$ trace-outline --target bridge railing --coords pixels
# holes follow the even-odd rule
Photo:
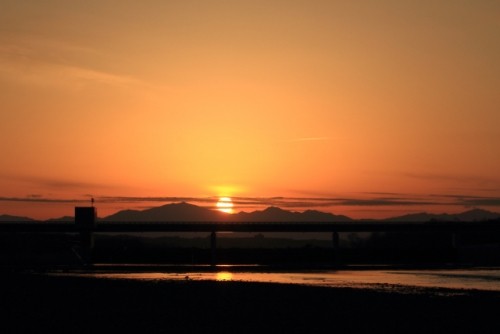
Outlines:
[[[75,222],[44,222],[40,221],[20,222],[0,222],[0,233],[75,233],[79,235],[82,248],[82,257],[89,265],[92,261],[92,254],[94,242],[94,233],[101,233],[186,232],[210,232],[211,263],[216,265],[217,233],[222,232],[322,232],[331,233],[332,246],[334,253],[339,253],[339,233],[352,232],[401,232],[420,233],[425,232],[438,233],[445,232],[450,234],[453,247],[458,248],[460,241],[459,235],[465,233],[500,233],[500,220],[477,222],[435,221],[422,223],[414,222],[397,221],[385,222],[381,221],[323,222],[233,222],[228,221],[218,222],[207,222],[193,221],[171,222],[111,221],[98,221],[93,207],[87,208],[75,208]]]

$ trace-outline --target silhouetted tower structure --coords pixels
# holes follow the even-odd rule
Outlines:
[[[95,207],[75,207],[75,223],[80,231],[80,241],[82,250],[81,254],[84,265],[89,266],[92,264],[92,255],[94,243],[93,236],[93,228],[95,225],[96,218],[97,216]]]

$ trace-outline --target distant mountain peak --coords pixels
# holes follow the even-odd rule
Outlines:
[[[263,212],[272,213],[277,213],[290,212],[292,211],[285,210],[281,208],[274,206],[270,206],[265,209],[261,211]]]
[[[471,209],[461,213],[462,214],[470,214],[468,213],[477,214],[496,214],[492,212],[484,209],[478,208],[474,208],[472,209]]]
[[[177,202],[173,203],[165,204],[159,207],[200,207],[195,205],[184,201],[180,201],[182,202]]]
[[[333,222],[350,221],[351,219],[345,216],[339,216],[329,213],[313,210],[307,210],[303,212],[290,211],[274,206],[270,206],[263,210],[246,213],[247,212],[240,212],[239,214],[235,215],[238,221],[259,222]]]
[[[498,219],[500,218],[500,214],[482,209],[476,208],[461,213],[455,214],[433,214],[425,212],[411,214],[385,219],[387,221],[401,221],[418,222],[441,221],[458,221],[465,222],[482,221]]]
[[[127,210],[121,211],[107,217],[103,218],[103,221],[122,221],[126,222],[131,221],[156,222],[184,222],[182,221],[202,222],[219,221],[224,220],[227,215],[222,212],[198,206],[185,202],[180,202],[176,203],[172,203],[139,211],[140,210]]]
[[[4,215],[0,215],[0,222],[17,222],[30,221],[34,221],[32,218],[20,216],[16,216],[3,214]]]
[[[61,216],[63,217],[55,218],[51,218],[45,221],[48,222],[74,222],[74,217],[72,216]]]
[[[491,220],[500,218],[500,214],[486,210],[478,208],[473,208],[475,209],[472,209],[456,215],[459,220],[462,221],[478,221]]]

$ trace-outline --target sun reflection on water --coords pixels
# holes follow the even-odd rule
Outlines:
[[[233,274],[229,272],[218,272],[216,276],[216,280],[219,281],[231,281],[233,277]]]
[[[314,286],[362,288],[380,288],[384,286],[397,287],[422,287],[500,291],[500,267],[490,269],[452,270],[393,270],[389,271],[379,270],[348,270],[304,272],[232,272],[227,271],[213,272],[179,272],[175,273],[163,272],[60,272],[47,273],[50,276],[77,276],[110,279],[144,280],[155,281],[198,281],[209,280],[223,282],[231,281],[313,285]]]

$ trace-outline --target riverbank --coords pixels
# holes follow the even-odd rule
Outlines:
[[[441,289],[414,289],[386,286],[381,289],[365,288],[329,288],[282,284],[234,282],[194,281],[187,280],[171,281],[143,281],[100,279],[85,277],[56,277],[39,274],[4,272],[0,292],[0,305],[2,313],[4,333],[51,332],[84,333],[108,332],[127,333],[137,332],[214,333],[251,333],[262,332],[285,333],[316,333],[327,331],[342,333],[425,333],[438,332],[469,333],[497,333],[500,329],[497,313],[500,302],[500,293],[494,292]]]

